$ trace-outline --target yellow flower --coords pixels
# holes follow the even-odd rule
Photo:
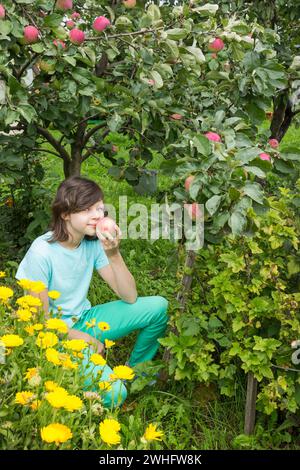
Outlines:
[[[19,322],[20,321],[29,321],[32,317],[32,313],[27,309],[18,309],[16,312],[16,314]]]
[[[106,360],[104,359],[102,355],[95,353],[90,356],[90,360],[93,364],[103,366],[106,364]]]
[[[55,290],[50,291],[48,293],[48,297],[49,297],[54,300],[55,300],[60,297],[61,293]]]
[[[6,273],[4,271],[0,271],[0,278],[2,278],[6,276]]]
[[[67,396],[68,398],[68,392],[64,389],[61,387],[57,387],[54,391],[47,393],[45,398],[50,404],[52,406],[55,408],[61,408],[65,407]]]
[[[64,408],[68,411],[73,411],[78,410],[82,408],[83,404],[82,400],[78,397],[74,395],[69,395],[65,403]]]
[[[35,395],[31,392],[27,391],[22,391],[24,392],[17,392],[15,398],[15,403],[23,405],[27,405],[31,400],[34,396]]]
[[[30,379],[36,375],[40,374],[39,373],[39,368],[37,367],[33,367],[35,368],[28,368],[25,374],[24,373],[25,379]]]
[[[42,401],[37,399],[35,400],[30,404],[30,408],[35,411],[36,410],[39,408],[42,402]]]
[[[103,331],[107,331],[110,330],[110,327],[108,323],[104,322],[99,322],[98,325],[99,329]]]
[[[28,326],[24,328],[27,333],[31,336],[33,336],[35,330],[34,330],[33,326]]]
[[[143,437],[146,441],[161,440],[164,434],[163,431],[160,431],[156,430],[157,424],[153,424],[151,423],[146,429],[144,434]]]
[[[70,370],[76,369],[78,368],[78,364],[74,362],[72,362],[70,356],[67,354],[60,354],[61,364],[62,365],[64,369],[72,369]]]
[[[22,307],[24,308],[33,307],[38,307],[42,306],[42,303],[40,299],[31,295],[26,295],[17,299],[16,303]]]
[[[46,381],[45,383],[45,387],[47,391],[53,391],[59,387],[59,386],[56,382],[52,381]]]
[[[86,328],[91,328],[95,326],[96,324],[96,319],[94,318],[90,321],[92,322],[85,322],[85,325],[88,327]]]
[[[105,348],[108,349],[115,345],[115,342],[107,339],[104,340],[105,346]]]
[[[43,349],[55,346],[58,342],[58,338],[54,333],[50,332],[45,332],[47,333],[41,332],[40,332],[36,341],[36,344]]]
[[[100,381],[98,385],[99,385],[100,390],[104,391],[108,391],[111,390],[112,387],[110,382],[106,381]]]
[[[120,429],[121,428],[119,422],[114,419],[106,419],[100,423],[99,428],[100,436],[102,440],[110,446],[113,445],[119,444],[121,440],[121,437],[119,433]]]
[[[47,348],[46,351],[46,359],[50,362],[56,365],[61,365],[61,361],[59,357],[59,352],[53,348]]]
[[[13,290],[9,288],[4,286],[0,286],[0,300],[2,300],[6,303],[7,302],[9,298],[13,296]]]
[[[53,423],[41,429],[41,436],[42,440],[48,443],[56,442],[54,443],[58,445],[65,442],[71,438],[72,438],[72,433],[69,427],[59,423]]]
[[[47,320],[46,325],[47,328],[50,329],[56,330],[61,333],[66,333],[68,332],[68,328],[66,324],[63,320],[56,318],[52,318]]]
[[[18,335],[12,334],[8,334],[1,337],[0,336],[0,340],[4,343],[5,346],[9,348],[19,346],[23,344],[24,342],[24,340]]]
[[[37,331],[39,331],[43,329],[44,327],[44,325],[40,323],[37,323],[33,325],[33,329]]]
[[[31,283],[30,290],[37,294],[41,292],[46,289],[47,286],[41,281],[31,281]]]
[[[29,290],[31,289],[32,281],[28,279],[20,279],[17,283],[19,286],[25,290]]]
[[[135,374],[132,368],[131,368],[127,366],[124,366],[120,365],[122,366],[117,366],[113,368],[113,373],[115,374],[111,374],[112,378],[114,379],[127,380],[131,380],[133,379]]]
[[[78,352],[81,351],[87,347],[88,345],[84,340],[80,339],[74,339],[72,340],[68,340],[63,342],[64,347],[67,349]]]

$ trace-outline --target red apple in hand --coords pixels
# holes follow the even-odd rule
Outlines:
[[[96,233],[99,239],[99,234],[103,235],[104,237],[108,233],[114,237],[115,239],[117,231],[117,226],[116,222],[112,219],[108,217],[105,217],[99,221],[96,226]]]

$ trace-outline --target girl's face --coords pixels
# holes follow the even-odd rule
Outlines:
[[[68,230],[71,234],[76,236],[81,235],[81,236],[88,235],[93,236],[96,232],[96,225],[104,216],[104,203],[100,200],[89,208],[76,213],[72,213],[64,216]]]

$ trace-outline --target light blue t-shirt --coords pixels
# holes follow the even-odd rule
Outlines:
[[[60,292],[60,297],[56,300],[49,299],[49,312],[52,308],[54,314],[58,313],[57,306],[62,307],[61,313],[63,319],[70,328],[74,323],[71,317],[80,317],[83,311],[91,308],[91,304],[87,297],[88,290],[94,269],[99,269],[109,264],[109,262],[104,250],[99,240],[90,240],[83,239],[78,247],[74,249],[68,249],[62,246],[59,242],[49,243],[47,241],[53,233],[50,231],[45,234],[35,239],[19,265],[16,275],[16,279],[29,279],[35,281],[42,281],[46,286],[48,290],[56,290]]]

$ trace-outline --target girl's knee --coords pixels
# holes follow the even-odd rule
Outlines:
[[[168,320],[167,310],[168,308],[168,300],[162,296],[153,296],[153,307],[158,316],[159,319],[164,321],[166,324]]]

